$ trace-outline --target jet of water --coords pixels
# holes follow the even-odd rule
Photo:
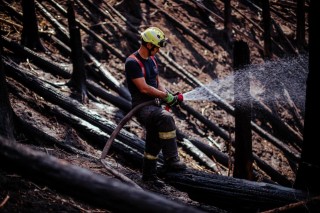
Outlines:
[[[246,72],[249,76],[250,82],[250,94],[254,97],[261,100],[265,103],[270,103],[275,100],[275,99],[280,92],[285,90],[289,93],[291,98],[299,109],[304,112],[305,97],[306,91],[306,80],[308,72],[308,55],[301,55],[293,58],[286,58],[275,61],[268,61],[263,64],[255,64],[247,66],[243,69],[237,70],[234,74],[221,79],[216,79],[209,84],[202,87],[195,88],[194,90],[184,93],[184,100],[189,101],[198,101],[202,100],[209,101],[219,101],[217,97],[219,97],[227,102],[231,104],[234,102],[234,80],[237,79],[235,75],[241,75]],[[241,93],[249,88],[239,88]]]

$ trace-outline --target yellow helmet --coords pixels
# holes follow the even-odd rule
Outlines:
[[[141,33],[142,40],[148,43],[152,43],[154,45],[158,47],[165,47],[167,42],[167,39],[166,39],[164,34],[159,28],[155,27],[150,27]]]

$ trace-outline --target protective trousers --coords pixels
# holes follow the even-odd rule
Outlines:
[[[145,125],[146,131],[145,158],[150,159],[156,159],[161,150],[165,160],[174,157],[178,156],[178,152],[176,140],[176,128],[173,116],[167,111],[158,106],[152,105],[144,107],[140,110],[138,115],[141,122]]]

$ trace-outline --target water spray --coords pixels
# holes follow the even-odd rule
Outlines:
[[[307,69],[308,71],[307,64],[308,58],[304,55],[300,55],[299,57],[282,59],[275,61],[267,61],[263,64],[254,64],[238,70],[232,75],[220,79],[216,79],[209,84],[205,85],[198,83],[199,87],[184,93],[184,101],[212,101],[218,103],[220,107],[232,114],[233,114],[234,107],[229,104],[234,102],[234,82],[236,78],[235,75],[242,75],[245,73],[249,74],[250,82],[250,94],[257,99],[263,99],[264,103],[272,102],[276,98],[272,95],[277,91],[286,90],[290,95],[295,103],[302,112],[304,111],[304,106],[306,87]],[[247,88],[240,88],[240,92],[249,89]]]

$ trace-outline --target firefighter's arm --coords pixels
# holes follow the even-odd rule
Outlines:
[[[158,89],[162,91],[167,93],[168,92],[164,86],[165,85],[161,84],[161,82],[159,80],[159,76],[157,76],[158,85]]]
[[[167,96],[167,92],[165,90],[163,91],[148,85],[146,82],[144,77],[140,77],[142,78],[138,78],[132,79],[133,84],[134,83],[141,93],[143,93],[156,98],[165,99]]]
[[[181,93],[177,94],[174,95],[168,92],[164,89],[166,91],[163,91],[148,85],[145,81],[145,78],[143,77],[139,78],[132,79],[133,83],[136,85],[140,92],[151,96],[157,98],[159,98],[165,101],[169,106],[173,106],[183,101],[183,96]]]

